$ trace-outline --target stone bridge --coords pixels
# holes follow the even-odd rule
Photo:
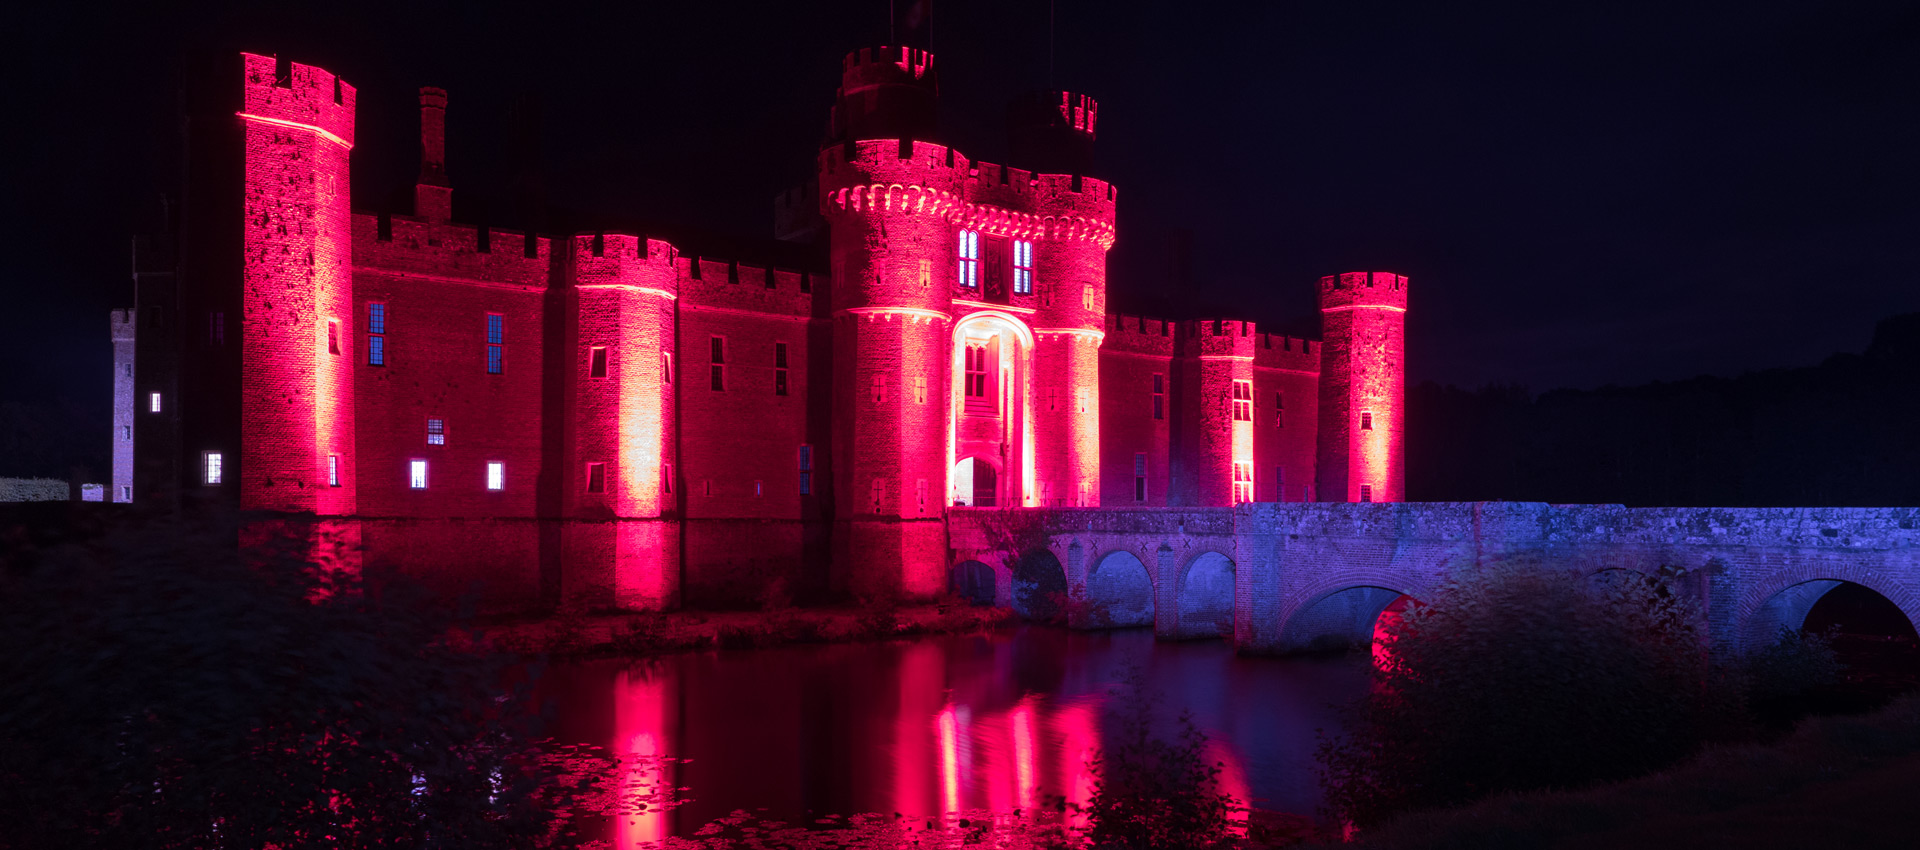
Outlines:
[[[1424,597],[1454,568],[1506,559],[1565,565],[1590,575],[1613,569],[1650,573],[1665,566],[1691,569],[1682,589],[1700,602],[1716,653],[1737,654],[1771,641],[1781,627],[1799,628],[1814,602],[1842,581],[1860,584],[1888,598],[1913,622],[1920,622],[1920,508],[1627,508],[1623,506],[1484,502],[1476,503],[1248,503],[1229,508],[951,509],[949,566],[957,590],[1029,613],[1049,604],[1064,605],[1070,626],[1093,629],[1151,625],[1163,640],[1225,636],[1242,652],[1287,652],[1365,643],[1380,612],[1402,596]]]

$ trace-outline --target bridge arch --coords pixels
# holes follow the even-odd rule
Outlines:
[[[1183,638],[1232,637],[1235,594],[1235,566],[1231,558],[1217,551],[1208,550],[1195,555],[1179,572],[1175,592],[1177,603],[1177,636]]]
[[[1372,646],[1382,613],[1397,604],[1402,606],[1416,600],[1415,596],[1402,590],[1400,582],[1349,584],[1326,588],[1307,597],[1286,619],[1281,628],[1281,646],[1290,651],[1338,651]]]
[[[1085,583],[1084,600],[1087,612],[1086,626],[1092,628],[1120,628],[1154,625],[1154,600],[1152,576],[1143,559],[1130,550],[1120,549],[1107,552],[1092,562]]]
[[[1825,565],[1823,569],[1800,569],[1773,576],[1764,582],[1755,582],[1743,596],[1737,635],[1743,652],[1756,652],[1772,644],[1782,630],[1798,633],[1804,626],[1809,613],[1824,596],[1845,584],[1854,584],[1872,591],[1893,604],[1906,618],[1910,627],[1920,627],[1920,596],[1914,589],[1889,577],[1883,572],[1846,565]]]
[[[991,606],[998,600],[999,580],[994,569],[981,561],[969,559],[958,564],[952,570],[950,587],[954,592],[975,606]]]
[[[1022,555],[1012,566],[1010,581],[1010,592],[1012,608],[1025,619],[1042,621],[1056,619],[1064,613],[1063,606],[1067,598],[1068,586],[1066,573],[1058,556],[1047,549],[1034,549]]]

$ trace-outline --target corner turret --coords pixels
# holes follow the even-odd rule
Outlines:
[[[1064,91],[1044,91],[1030,93],[1014,100],[1008,107],[1006,116],[1011,164],[1030,169],[1035,173],[1085,175],[1095,171],[1094,144],[1097,116],[1097,102],[1091,97]]]
[[[843,77],[830,118],[827,144],[876,139],[911,139],[929,141],[937,138],[938,75],[931,52],[904,46],[883,46],[852,51],[843,59]]]
[[[1351,272],[1322,278],[1319,291],[1323,322],[1316,491],[1321,502],[1396,502],[1405,500],[1404,430],[1405,360],[1404,323],[1408,300],[1408,277],[1384,272]]]
[[[445,115],[447,103],[447,91],[433,87],[422,87],[419,92],[421,119],[421,168],[415,191],[415,215],[430,222],[443,223],[450,220],[451,202],[451,190],[445,167]]]

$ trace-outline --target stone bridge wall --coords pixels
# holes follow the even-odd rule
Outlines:
[[[1920,621],[1920,508],[1627,508],[1620,506],[1488,502],[1480,503],[1249,503],[1230,508],[951,510],[950,567],[975,560],[991,569],[996,602],[1020,604],[1009,548],[1044,549],[1058,560],[1067,580],[1070,623],[1089,629],[1124,623],[1134,601],[1112,588],[1133,587],[1148,595],[1155,632],[1168,639],[1226,634],[1243,652],[1283,652],[1365,640],[1379,611],[1401,595],[1424,596],[1453,568],[1511,558],[1570,566],[1589,574],[1611,569],[1651,572],[1665,566],[1693,569],[1685,589],[1701,602],[1716,651],[1738,653],[1772,637],[1781,626],[1797,628],[1814,601],[1839,581],[1856,582],[1884,595],[1915,621]],[[1222,556],[1231,566],[1230,630],[1209,623],[1208,588],[1219,586]],[[1146,574],[1145,588],[1122,580],[1129,572]]]

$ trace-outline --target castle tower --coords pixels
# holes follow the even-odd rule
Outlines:
[[[1257,338],[1253,321],[1204,320],[1189,323],[1182,346],[1189,355],[1182,367],[1188,371],[1181,380],[1193,402],[1182,406],[1184,444],[1179,453],[1192,467],[1180,471],[1185,503],[1198,506],[1228,506],[1253,499],[1253,423],[1255,403],[1252,391],[1254,352]]]
[[[244,192],[242,298],[241,464],[226,473],[240,477],[242,508],[343,515],[355,512],[353,358],[356,326],[351,295],[348,158],[354,135],[355,89],[322,69],[293,63],[279,64],[274,57],[243,54]]]
[[[1405,499],[1404,433],[1405,357],[1404,332],[1408,279],[1404,276],[1381,272],[1352,272],[1321,278],[1319,297],[1323,318],[1316,492],[1320,502],[1397,502]]]
[[[933,130],[937,78],[931,53],[892,45],[852,52],[843,63],[843,84],[831,124],[835,136],[819,157],[820,204],[829,226],[834,379],[833,420],[836,533],[835,588],[861,595],[932,594],[944,588],[946,482],[955,228],[944,212],[962,188],[949,149],[913,140]]]
[[[444,89],[423,86],[419,92],[421,119],[421,170],[415,188],[414,215],[433,223],[445,223],[450,220],[451,206],[451,190],[445,167],[445,116],[448,96]]]
[[[677,525],[660,519],[671,510],[675,413],[669,370],[675,335],[674,301],[678,294],[674,247],[665,242],[623,235],[574,236],[572,257],[578,313],[577,382],[573,395],[574,459],[566,474],[567,514],[579,521],[568,526],[570,562],[606,569],[605,579],[582,582],[611,589],[612,599],[594,601],[629,608],[662,609],[678,605]]]
[[[1115,193],[1110,184],[1083,176],[1091,164],[1098,109],[1093,98],[1068,92],[1049,92],[1018,100],[1008,113],[1013,164],[1034,169],[1005,205],[1025,211],[1025,232],[1012,235],[1032,241],[1033,302],[1035,419],[1033,451],[1038,492],[1032,504],[1097,508],[1100,499],[1099,350],[1105,332],[1106,254],[1112,243]]]

